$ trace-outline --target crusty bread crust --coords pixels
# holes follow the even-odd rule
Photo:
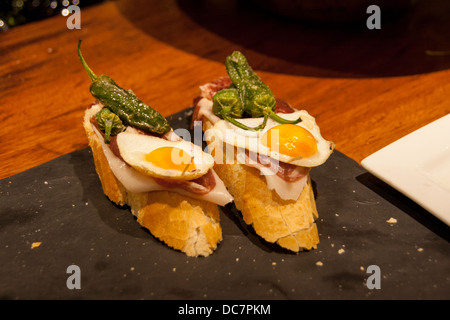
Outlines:
[[[189,256],[207,256],[212,253],[217,246],[217,243],[222,240],[222,231],[219,221],[219,213],[217,205],[212,203],[184,197],[173,192],[163,191],[158,191],[144,194],[148,198],[143,203],[144,205],[138,210],[137,221],[143,226],[150,230],[153,235],[166,243],[170,246],[184,252]]]
[[[102,146],[97,136],[93,130],[90,123],[86,123],[85,127],[88,139],[89,145],[92,151],[95,167],[97,173],[101,182],[104,194],[112,201],[117,204],[122,206],[127,204],[127,192],[125,188],[116,178],[110,168],[107,161],[106,157],[103,152]]]
[[[243,219],[247,224],[252,226],[256,233],[268,242],[276,243],[282,247],[295,252],[317,248],[319,237],[315,221],[318,217],[315,201],[310,178],[296,202],[295,200],[282,200],[274,190],[269,190],[264,177],[260,174],[258,169],[237,163],[227,163],[224,150],[222,165],[216,162],[214,169],[223,182],[234,199],[235,206],[242,214]],[[203,118],[203,130],[211,129],[212,124]],[[225,151],[225,144],[221,146]]]
[[[92,125],[89,121],[90,117],[86,113],[84,122],[84,126],[93,155],[96,171],[101,182],[104,194],[113,202],[121,206],[128,205],[141,226],[149,230],[151,234],[173,248],[194,257],[199,256],[207,256],[214,252],[222,238],[218,206],[212,203],[184,196],[174,192],[166,191],[156,191],[144,193],[131,193],[115,177],[104,154],[100,140],[93,130]]]

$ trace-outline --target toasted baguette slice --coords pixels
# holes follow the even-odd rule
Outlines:
[[[173,248],[181,251],[190,256],[208,256],[216,249],[218,244],[222,239],[222,230],[220,224],[218,205],[212,203],[184,196],[172,191],[157,191],[142,193],[133,193],[128,191],[115,176],[110,168],[106,157],[103,151],[101,143],[90,122],[89,108],[85,111],[84,126],[93,155],[96,171],[100,179],[104,194],[113,202],[121,206],[128,205],[139,223],[144,227],[149,230],[151,234]]]
[[[308,181],[299,197],[296,201],[281,199],[274,190],[269,190],[265,179],[256,168],[237,163],[227,164],[225,151],[223,151],[224,158],[222,164],[216,163],[214,169],[227,187],[234,200],[235,206],[241,213],[246,224],[251,225],[257,234],[270,243],[276,243],[282,247],[295,252],[306,250],[316,249],[319,242],[319,237],[315,220],[319,218],[309,175]],[[203,117],[203,130],[207,130],[213,127],[211,123]]]

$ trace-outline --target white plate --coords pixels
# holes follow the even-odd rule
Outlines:
[[[450,114],[449,114],[405,136],[362,160],[361,164],[367,170],[411,199],[445,223],[450,226]]]

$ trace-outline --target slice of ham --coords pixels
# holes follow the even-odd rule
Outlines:
[[[308,181],[308,174],[309,170],[301,170],[294,173],[289,170],[280,171],[280,167],[284,167],[283,163],[276,167],[267,163],[265,159],[259,159],[259,161],[255,160],[254,154],[248,155],[244,152],[238,150],[236,157],[238,163],[243,164],[247,166],[256,168],[265,179],[267,184],[267,188],[276,192],[283,200],[297,200],[299,197]],[[285,180],[288,175],[292,181]],[[282,177],[280,177],[280,172],[283,172]]]
[[[310,168],[306,167],[297,166],[283,162],[278,161],[272,158],[246,150],[239,148],[238,153],[245,153],[245,164],[250,164],[256,162],[262,165],[267,168],[269,168],[272,174],[276,175],[284,180],[288,182],[294,182],[298,181],[308,175],[310,171]]]
[[[185,180],[173,180],[157,178],[154,178],[155,181],[162,186],[168,188],[179,188],[192,193],[197,194],[206,194],[210,192],[215,187],[216,183],[212,170],[210,169],[206,174],[199,178],[192,180],[187,181]]]
[[[291,107],[289,103],[281,99],[277,98],[276,99],[276,104],[274,112],[277,113],[286,113],[284,114],[292,113],[296,111],[295,109]]]
[[[200,86],[202,97],[212,100],[213,96],[218,92],[223,89],[229,88],[231,84],[231,79],[227,76],[225,77],[221,77],[215,80],[210,83]]]

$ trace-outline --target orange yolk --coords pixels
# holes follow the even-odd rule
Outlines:
[[[154,150],[149,153],[145,155],[145,160],[151,163],[160,168],[164,169],[182,171],[180,172],[186,171],[190,172],[195,170],[195,165],[192,160],[189,154],[183,150],[175,147],[162,147]]]
[[[270,129],[261,137],[261,143],[267,147],[272,151],[276,151],[282,154],[293,157],[309,157],[316,153],[317,149],[317,144],[313,135],[307,130],[300,126],[291,124],[281,124]]]

